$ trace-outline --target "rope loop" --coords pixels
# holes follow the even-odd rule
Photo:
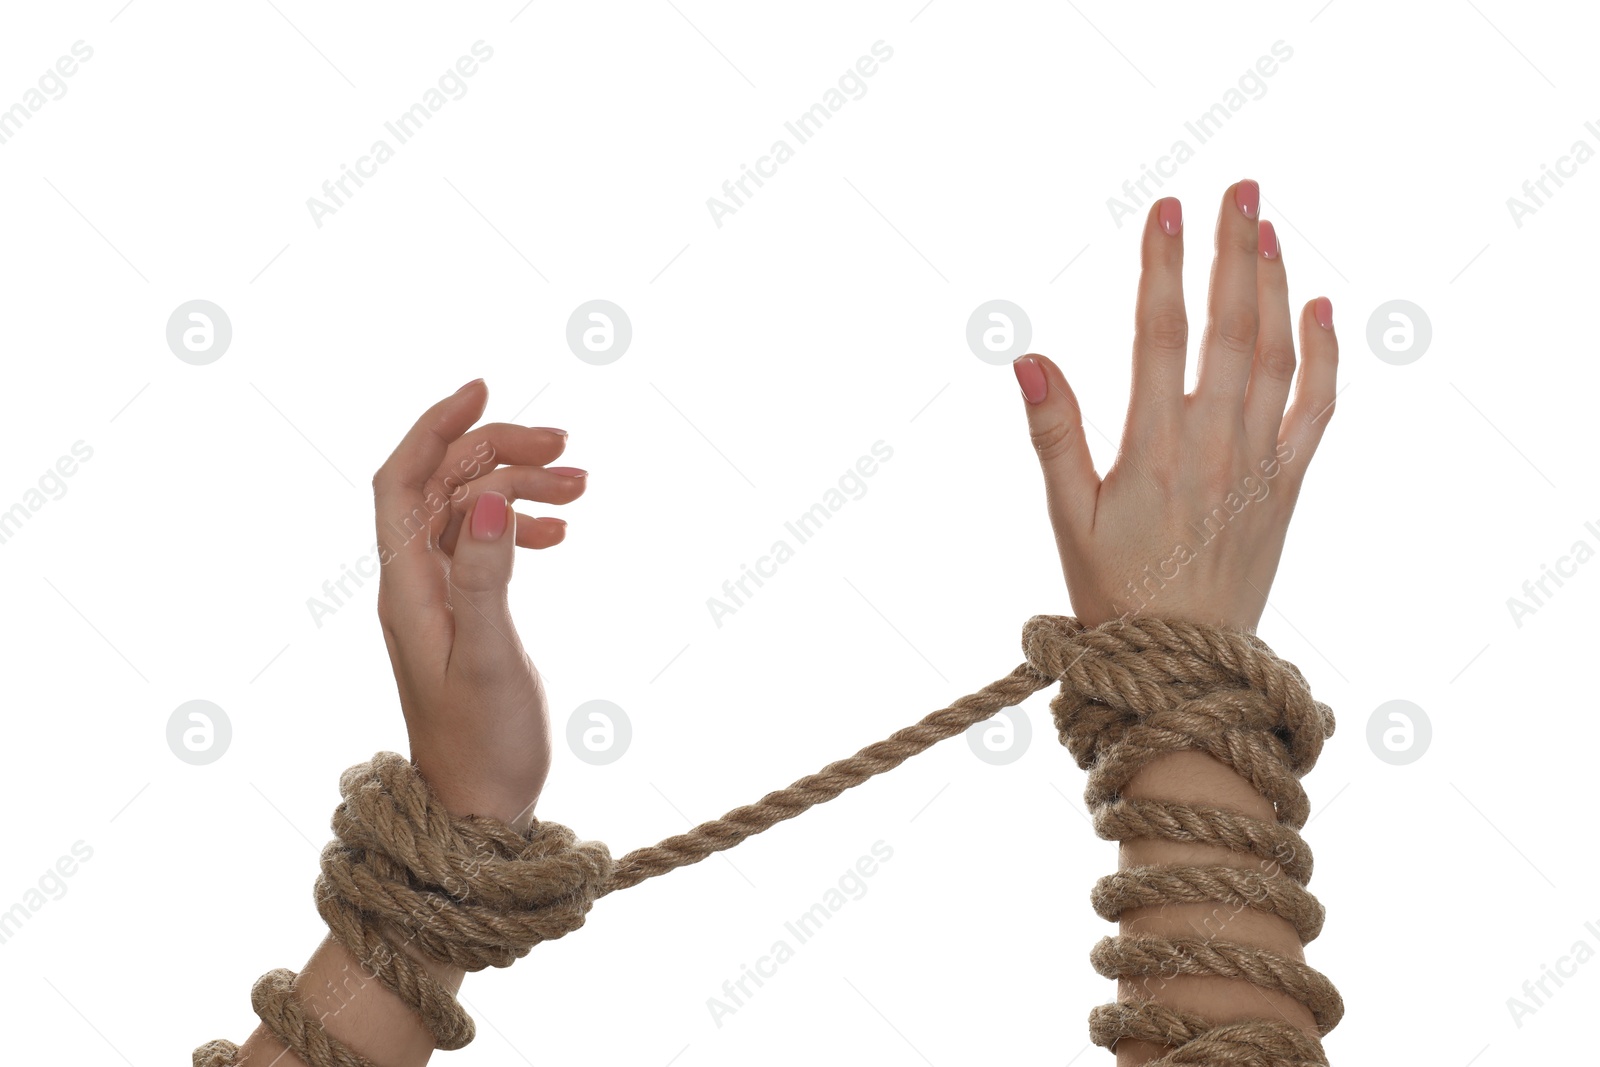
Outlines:
[[[1139,617],[1088,627],[1068,617],[1039,615],[1025,625],[1022,644],[1029,666],[1061,684],[1050,705],[1060,740],[1088,775],[1085,794],[1099,836],[1120,841],[1147,839],[1220,846],[1248,861],[1240,864],[1128,866],[1097,881],[1090,898],[1098,915],[1115,922],[1129,909],[1208,903],[1233,916],[1248,909],[1278,917],[1293,925],[1303,946],[1321,933],[1325,909],[1307,889],[1312,856],[1298,832],[1309,818],[1309,801],[1298,779],[1313,766],[1336,723],[1329,707],[1313,699],[1301,671],[1276,655],[1256,635],[1202,624]],[[1343,1015],[1344,1003],[1328,978],[1297,959],[1214,936],[1172,938],[1122,935],[1104,938],[1090,953],[1096,972],[1134,987],[1137,979],[1166,981],[1184,975],[1232,978],[1289,996],[1307,1007],[1321,1036],[1333,1029]],[[1255,1020],[1218,1025],[1145,999],[1128,998],[1090,1013],[1091,1038],[1109,1049],[1124,1037],[1171,1047],[1151,1064],[1283,1067],[1327,1064],[1319,1041],[1282,1021]],[[1272,802],[1277,821],[1269,823],[1235,811],[1124,797],[1123,789],[1149,762],[1181,749],[1205,752],[1234,770]]]

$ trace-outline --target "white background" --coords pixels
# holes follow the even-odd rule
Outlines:
[[[1518,227],[1505,201],[1592,131],[1594,16],[1575,5],[1312,3],[1231,5],[715,3],[392,5],[112,0],[5,10],[0,39],[0,107],[10,107],[79,39],[94,55],[0,150],[0,284],[8,378],[0,510],[20,502],[80,439],[94,454],[0,549],[8,680],[2,909],[19,902],[78,840],[93,853],[0,949],[7,1040],[54,1062],[184,1063],[200,1041],[250,1032],[249,984],[271,966],[299,967],[323,930],[310,893],[341,769],[405,741],[370,584],[318,627],[305,604],[372,544],[370,476],[422,408],[480,374],[492,389],[487,417],[568,428],[567,461],[593,472],[562,547],[519,558],[513,605],[525,642],[548,675],[558,736],[575,706],[602,697],[626,709],[635,737],[617,763],[590,767],[562,747],[539,812],[625,853],[789,782],[1010,671],[1029,615],[1069,612],[1014,378],[967,350],[965,320],[986,299],[1014,300],[1081,396],[1103,471],[1125,408],[1139,222],[1118,228],[1106,205],[1281,40],[1294,54],[1162,190],[1186,204],[1190,314],[1199,322],[1217,202],[1230,181],[1254,176],[1281,235],[1295,305],[1328,294],[1343,343],[1339,408],[1305,489],[1261,633],[1337,712],[1341,727],[1310,778],[1317,891],[1331,917],[1308,959],[1339,984],[1349,1015],[1326,1043],[1335,1062],[1530,1063],[1580,1051],[1600,988],[1600,960],[1585,964],[1518,1026],[1506,1001],[1593,933],[1594,628],[1600,561],[1585,565],[1518,627],[1506,602],[1600,523],[1593,464],[1593,248],[1600,163],[1584,167]],[[1086,895],[1116,855],[1084,822],[1080,773],[1054,739],[1044,692],[1026,703],[1034,740],[1019,762],[990,767],[959,738],[731,853],[599,902],[585,928],[463,988],[480,1033],[460,1063],[1099,1063],[1084,1017],[1112,992],[1086,959],[1105,932]],[[705,604],[880,439],[894,449],[866,489],[720,629]],[[894,855],[813,941],[719,1028],[705,1006],[879,839]],[[319,229],[305,205],[480,39],[495,53],[430,123]],[[894,56],[742,209],[716,226],[705,204],[882,39]],[[594,297],[626,308],[635,340],[615,364],[586,365],[564,343],[568,314]],[[224,707],[234,736],[219,762],[190,767],[167,750],[167,717],[191,698]],[[232,347],[207,367],[175,359],[163,332],[174,307],[214,300],[232,319]],[[1392,767],[1367,747],[1367,717],[1391,698],[1425,708],[1434,739],[1416,763]],[[1393,298],[1424,308],[1434,340],[1413,364],[1381,362],[1365,343],[1367,316]]]

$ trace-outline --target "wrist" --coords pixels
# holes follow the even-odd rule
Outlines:
[[[450,774],[437,770],[429,763],[413,754],[411,761],[428,785],[430,790],[447,811],[458,817],[473,816],[491,818],[507,824],[520,833],[525,831],[533,822],[533,803],[503,796],[497,796],[464,780],[464,776]]]

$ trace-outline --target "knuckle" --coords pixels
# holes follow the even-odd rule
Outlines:
[[[1239,349],[1249,349],[1254,346],[1259,326],[1258,316],[1254,308],[1234,308],[1221,310],[1218,314],[1214,326],[1216,338],[1227,347]]]
[[[1139,324],[1140,337],[1143,342],[1155,348],[1166,351],[1185,351],[1188,343],[1188,325],[1185,313],[1175,308],[1166,307],[1155,309],[1148,313]]]
[[[1283,340],[1263,341],[1258,348],[1257,359],[1262,371],[1271,379],[1281,382],[1286,382],[1292,379],[1296,368],[1296,355],[1292,345]]]
[[[1034,428],[1030,434],[1032,443],[1042,463],[1051,463],[1069,454],[1082,440],[1081,426],[1067,420],[1061,420],[1045,426]]]

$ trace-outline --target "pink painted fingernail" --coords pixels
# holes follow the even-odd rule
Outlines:
[[[1262,220],[1259,225],[1259,247],[1262,255],[1269,260],[1278,258],[1280,248],[1274,225],[1270,221]]]
[[[1331,330],[1333,325],[1331,301],[1325,297],[1319,297],[1314,301],[1313,310],[1315,319],[1322,328]]]
[[[1035,405],[1041,403],[1046,397],[1048,389],[1045,373],[1036,358],[1031,355],[1024,355],[1013,362],[1014,371],[1022,393],[1027,403]]]
[[[1158,221],[1164,232],[1171,236],[1176,236],[1182,229],[1182,211],[1180,201],[1176,198],[1163,198],[1158,207]]]
[[[545,469],[551,473],[566,477],[581,478],[586,477],[588,472],[583,469],[572,467],[549,467]]]
[[[1255,219],[1259,213],[1260,193],[1258,182],[1246,178],[1237,185],[1235,195],[1236,205],[1247,218]]]
[[[532,428],[545,431],[565,437],[569,433],[564,429],[549,427],[532,427]]]
[[[471,530],[473,538],[480,541],[495,541],[503,534],[506,526],[506,498],[498,492],[486,491],[477,498],[471,518]]]
[[[475,385],[483,381],[481,377],[468,382],[457,390],[455,395],[460,395]]]

